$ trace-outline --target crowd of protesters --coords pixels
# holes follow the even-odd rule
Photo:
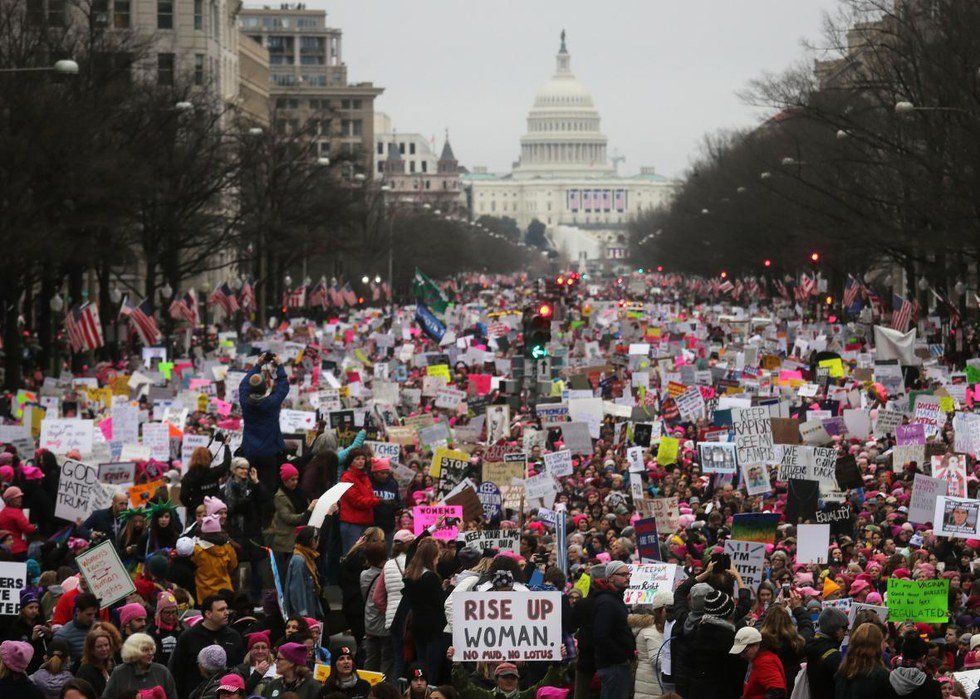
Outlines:
[[[881,361],[886,350],[869,325],[812,317],[807,306],[775,298],[698,298],[677,277],[635,275],[628,287],[621,279],[579,284],[556,305],[545,386],[526,379],[532,360],[522,358],[521,311],[541,300],[530,279],[469,277],[446,284],[456,303],[441,311],[443,337],[413,318],[414,308],[352,310],[318,323],[296,318],[265,334],[247,324],[206,351],[197,343],[163,369],[155,359],[96,365],[80,374],[43,377],[5,402],[4,428],[27,426],[34,444],[8,437],[0,453],[0,562],[26,564],[13,613],[0,618],[0,697],[60,699],[315,699],[450,699],[476,697],[847,699],[970,697],[980,672],[980,591],[971,590],[980,537],[938,535],[932,520],[909,521],[918,475],[939,476],[933,465],[955,453],[965,466],[962,484],[951,470],[948,494],[978,504],[972,413],[980,368],[943,355],[940,320],[922,314],[913,360]],[[453,596],[474,592],[550,591],[561,595],[562,657],[549,661],[464,662],[453,645]],[[725,474],[702,461],[700,445],[732,440],[732,409],[764,405],[781,425],[776,446],[829,446],[837,462],[853,460],[859,482],[816,493],[811,507],[779,476],[780,462],[763,463],[768,487],[749,496],[743,469]],[[470,458],[451,486],[482,484],[485,470],[518,451],[527,478],[546,472],[545,455],[569,448],[562,424],[581,420],[569,406],[588,396],[601,410],[589,416],[590,448],[573,450],[571,474],[556,477],[552,503],[523,497],[518,482],[501,483],[501,504],[460,522],[416,523],[413,508],[445,502],[447,474],[433,473],[433,453],[449,445]],[[57,515],[65,460],[92,464],[133,461],[133,482],[103,487],[103,504],[73,522]],[[726,551],[737,514],[776,514],[759,580],[749,585]],[[948,600],[942,620],[899,619],[888,607],[889,580],[947,580]],[[102,424],[121,402],[137,408],[141,423],[164,422],[170,431],[170,459],[151,458],[144,443],[119,445]],[[108,541],[132,580],[132,592],[107,602],[92,593],[101,583],[82,574],[77,558]],[[798,563],[799,526],[841,503],[847,511],[819,562]],[[60,454],[28,418],[44,408],[46,419],[84,419],[96,424],[93,443]],[[897,427],[875,429],[896,412],[899,427],[925,421],[915,410],[917,396],[942,397],[943,412],[917,452],[897,443]],[[638,604],[625,601],[637,564],[676,564],[676,578]],[[519,551],[464,547],[462,533],[480,529],[518,532]],[[657,551],[651,558],[634,525],[651,516],[650,501],[676,503],[676,512],[658,521]],[[696,415],[680,412],[676,398],[694,387],[704,403]],[[466,400],[441,408],[439,389],[464,391]],[[304,429],[292,429],[288,412],[316,416]],[[449,524],[461,530],[459,542],[432,535]],[[958,355],[970,359],[974,338],[959,336]],[[206,436],[207,446],[186,447],[188,435]],[[342,493],[327,509],[321,501],[340,484]],[[660,447],[675,439],[678,453],[666,458]]]

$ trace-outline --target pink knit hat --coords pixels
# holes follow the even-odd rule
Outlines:
[[[203,518],[201,525],[201,531],[204,533],[217,533],[221,531],[220,521],[218,515],[208,515]]]
[[[218,513],[223,510],[227,511],[227,505],[221,500],[215,497],[205,496],[204,501],[205,511],[206,515],[213,515]]]
[[[15,673],[22,673],[26,670],[32,659],[34,654],[34,649],[32,645],[26,642],[20,641],[8,641],[0,642],[0,661],[11,671]]]
[[[140,604],[135,602],[126,604],[119,608],[119,615],[120,627],[124,628],[134,619],[143,618],[147,617],[146,609]]]
[[[299,473],[295,466],[289,463],[285,463],[280,466],[280,479],[283,481],[289,480],[289,479],[294,477],[298,477]]]

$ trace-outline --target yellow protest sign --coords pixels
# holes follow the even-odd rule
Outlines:
[[[384,681],[385,675],[382,673],[364,670],[357,670],[358,676],[366,681],[372,686]],[[316,662],[314,672],[314,679],[322,683],[328,678],[331,672],[331,667],[328,663]]]
[[[133,507],[139,507],[145,505],[150,499],[158,488],[164,484],[164,480],[160,479],[146,483],[131,486],[129,492],[130,498],[130,502]]]
[[[365,354],[361,348],[356,348],[354,352],[356,358],[366,366],[372,368],[373,364],[368,358]]]
[[[819,362],[820,367],[829,369],[829,376],[832,378],[844,378],[845,375],[842,360],[839,358],[833,358],[831,359],[826,359]]]
[[[129,396],[130,392],[128,384],[131,375],[123,375],[121,376],[117,376],[112,379],[109,384],[111,392],[115,395]]]
[[[955,411],[955,402],[953,396],[940,396],[940,407],[942,411],[947,413],[951,413]]]
[[[670,437],[661,437],[658,451],[657,460],[658,464],[664,466],[676,463],[679,449],[679,439]]]
[[[466,452],[442,447],[436,450],[431,463],[429,471],[430,475],[434,478],[440,478],[443,466],[446,461],[460,461],[467,465],[469,461],[469,456]]]
[[[448,364],[440,364],[436,365],[427,366],[427,376],[440,376],[444,378],[447,383],[451,381],[451,377]]]

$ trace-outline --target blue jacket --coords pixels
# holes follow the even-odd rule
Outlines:
[[[311,575],[302,556],[294,553],[289,561],[283,586],[285,613],[289,615],[301,615],[305,617],[313,617],[320,618],[321,610]]]
[[[88,517],[76,530],[78,536],[86,539],[91,537],[93,531],[97,531],[102,532],[109,541],[115,546],[116,542],[117,528],[117,522],[110,507],[93,511]]]
[[[251,376],[260,373],[262,367],[256,366],[244,376],[239,388],[239,397],[244,423],[241,453],[247,459],[275,456],[285,451],[285,444],[279,426],[279,418],[281,406],[289,391],[289,384],[284,368],[279,365],[274,387],[270,394],[257,401],[250,398],[249,381]]]

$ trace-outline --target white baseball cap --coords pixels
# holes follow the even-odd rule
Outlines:
[[[749,645],[760,643],[762,639],[761,633],[756,629],[752,627],[742,627],[736,634],[733,646],[729,652],[731,654],[739,654]]]

